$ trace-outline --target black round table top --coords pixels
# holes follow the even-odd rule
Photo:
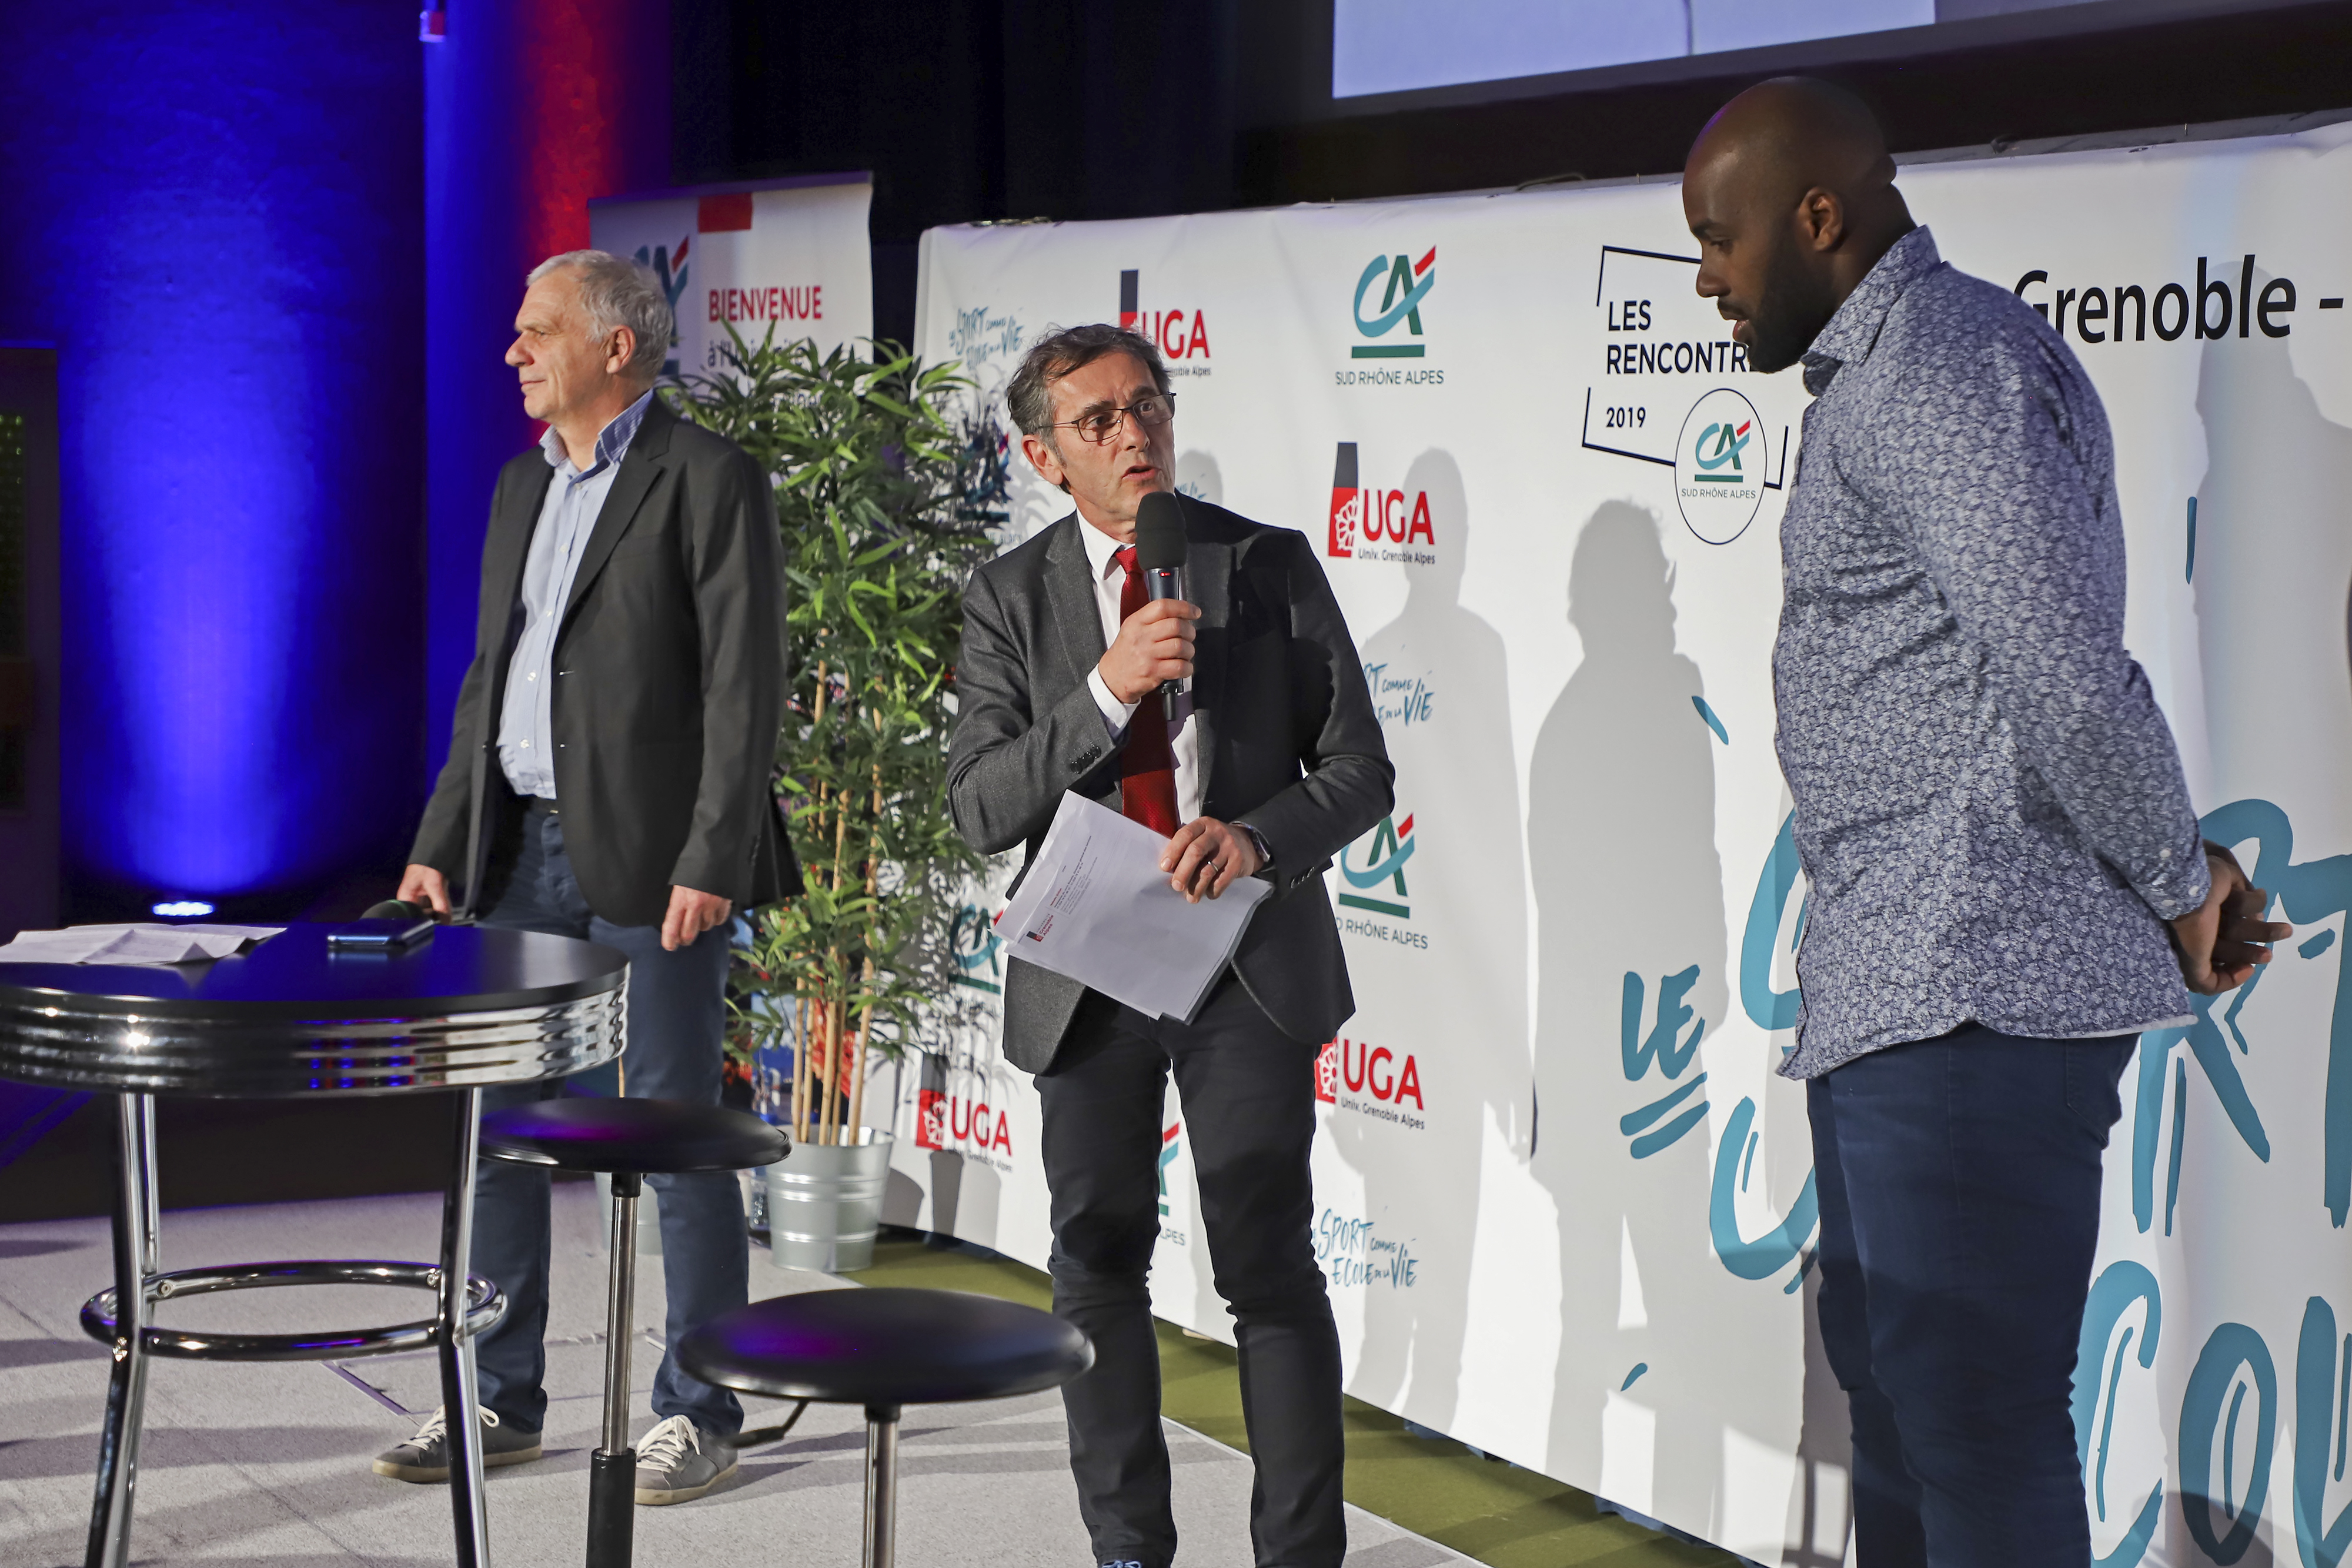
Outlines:
[[[444,925],[408,949],[389,953],[331,951],[325,925],[299,923],[242,954],[205,963],[168,966],[127,966],[0,963],[0,1006],[26,1007],[68,998],[71,1010],[222,1022],[335,1017],[387,1019],[505,1010],[567,1002],[610,990],[622,981],[628,960],[615,949],[562,936],[468,925]]]
[[[654,1099],[580,1096],[534,1102],[488,1114],[482,1120],[481,1154],[488,1157],[573,1170],[657,1174],[742,1170],[776,1164],[787,1158],[789,1141],[783,1133],[751,1113],[731,1108]]]
[[[245,953],[206,963],[174,966],[0,964],[0,1078],[70,1089],[233,1098],[304,1097],[488,1086],[562,1077],[609,1062],[625,1046],[628,960],[615,949],[556,936],[446,925],[405,950],[388,953],[330,949],[326,925],[296,924]]]
[[[1083,1330],[1050,1313],[994,1297],[951,1291],[903,1288],[868,1288],[807,1291],[758,1301],[725,1313],[689,1333],[677,1347],[680,1363],[692,1375],[725,1387],[775,1397],[891,1406],[1005,1397],[1056,1386],[1087,1371],[1095,1350]]]

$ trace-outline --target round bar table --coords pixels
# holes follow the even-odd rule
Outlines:
[[[456,1562],[463,1568],[487,1564],[480,1427],[470,1336],[496,1322],[506,1307],[493,1284],[467,1275],[482,1087],[561,1077],[610,1061],[625,1044],[626,958],[611,948],[558,936],[453,925],[396,953],[332,950],[322,925],[297,925],[244,954],[206,964],[142,966],[0,964],[0,1078],[118,1095],[119,1182],[112,1220],[114,1285],[83,1308],[83,1327],[110,1348],[112,1364],[87,1558],[88,1568],[126,1568],[148,1357],[299,1361],[437,1346],[450,1443]],[[323,1098],[457,1089],[455,1156],[449,1170],[438,1264],[334,1260],[234,1265],[159,1273],[154,1099],[158,1094],[232,1099]],[[152,1303],[171,1296],[251,1287],[332,1282],[413,1285],[435,1291],[433,1318],[394,1327],[330,1333],[250,1335],[179,1333],[152,1324]]]

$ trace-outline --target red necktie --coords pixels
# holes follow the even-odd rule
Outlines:
[[[1161,694],[1156,685],[1140,701],[1133,713],[1120,757],[1122,813],[1166,836],[1172,836],[1179,825],[1172,753]],[[1136,565],[1136,550],[1131,545],[1118,551],[1115,558],[1126,573],[1119,603],[1121,622],[1135,614],[1148,601],[1143,580]]]

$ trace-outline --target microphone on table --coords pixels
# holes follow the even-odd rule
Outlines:
[[[1136,560],[1150,601],[1185,598],[1183,570],[1187,557],[1188,543],[1181,503],[1174,494],[1156,491],[1144,497],[1139,504],[1135,525]],[[1163,705],[1171,705],[1179,693],[1181,682],[1169,679],[1160,686]]]

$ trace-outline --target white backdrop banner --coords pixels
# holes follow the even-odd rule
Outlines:
[[[730,188],[591,201],[592,244],[597,248],[635,259],[654,269],[669,297],[678,328],[665,375],[714,374],[728,342],[728,325],[755,345],[773,325],[778,343],[813,338],[822,351],[871,334],[873,313],[868,216],[872,185],[865,177],[812,176],[753,189]]]
[[[968,435],[1006,476],[996,501],[1018,539],[1066,509],[1011,450],[1001,392],[1020,354],[1049,324],[1124,320],[1160,342],[1176,378],[1181,487],[1313,539],[1355,631],[1398,771],[1395,810],[1330,872],[1360,1010],[1322,1053],[1316,1224],[1358,1396],[1769,1563],[1837,1563],[1849,1533],[1845,1414],[1810,1327],[1817,1207],[1801,1089],[1772,1072],[1790,1045],[1803,896],[1776,758],[1769,657],[1779,605],[1778,529],[1806,394],[1795,375],[1759,376],[1701,299],[1675,186],[1662,183],[1079,225],[939,229],[924,236],[919,349],[979,378]],[[2209,832],[2236,845],[2300,930],[2257,984],[2143,1043],[2110,1152],[2105,1219],[2074,1406],[2096,1547],[2105,1565],[2268,1562],[2336,1568],[2352,1540],[2346,1430],[2352,1351],[2352,1008],[2340,937],[2352,885],[2352,695],[2347,643],[2352,444],[2352,134],[1914,167],[1901,184],[1954,265],[2015,289],[2066,335],[2108,402],[2132,559],[2128,638],[2170,715]],[[892,1218],[948,1230],[1043,1266],[1048,1245],[1034,1092],[994,1045],[998,952],[976,898],[960,953],[962,1008],[933,1056],[901,1071]],[[1181,1106],[1171,1097],[1160,1155],[1166,1196],[1153,1298],[1166,1318],[1229,1339],[1199,1230]]]

